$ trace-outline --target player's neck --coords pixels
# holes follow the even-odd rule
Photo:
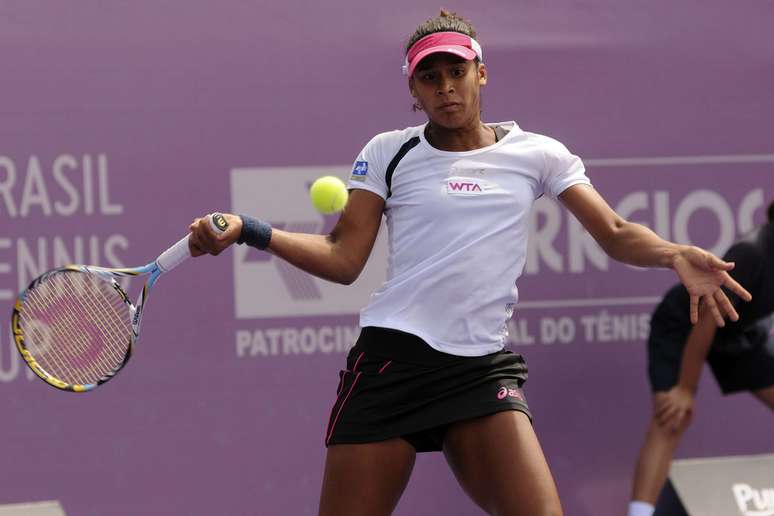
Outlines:
[[[452,152],[462,152],[479,149],[494,144],[496,139],[493,129],[483,124],[477,117],[476,119],[462,127],[450,129],[434,124],[430,121],[425,130],[425,137],[432,146],[440,150]]]

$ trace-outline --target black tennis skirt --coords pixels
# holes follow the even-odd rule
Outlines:
[[[417,336],[393,329],[367,327],[362,330],[357,342],[348,354],[346,369],[340,372],[336,399],[331,412],[325,438],[325,445],[375,442],[400,437],[412,444],[418,452],[441,451],[446,430],[453,422],[487,415],[506,410],[518,410],[531,417],[522,389],[527,377],[527,366],[521,355],[503,351],[479,357],[466,357],[447,354],[434,349]]]

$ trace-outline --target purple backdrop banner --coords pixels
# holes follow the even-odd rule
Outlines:
[[[315,214],[305,197],[309,182],[323,173],[345,177],[356,153],[377,132],[420,123],[400,72],[402,45],[418,23],[436,14],[437,5],[423,0],[369,5],[345,0],[336,7],[298,2],[82,2],[65,4],[26,0],[0,3],[0,313],[6,314],[0,337],[0,503],[58,499],[71,516],[138,515],[313,515],[316,511],[324,455],[323,434],[346,352],[357,337],[357,311],[385,276],[385,236],[383,231],[365,272],[353,286],[343,287],[314,279],[264,253],[242,249],[194,261],[162,279],[152,296],[134,359],[115,380],[86,396],[58,392],[34,378],[16,355],[7,324],[14,297],[33,277],[49,268],[73,261],[123,267],[143,264],[180,237],[193,217],[219,210],[253,213],[291,231],[327,231],[336,219]],[[608,0],[579,3],[565,0],[546,5],[530,2],[448,3],[476,24],[491,76],[483,94],[485,120],[516,120],[524,129],[554,136],[584,158],[594,185],[618,212],[668,238],[722,252],[740,235],[765,219],[764,208],[774,197],[774,114],[771,31],[774,4],[655,0],[645,5]],[[635,458],[650,412],[644,345],[651,309],[675,278],[670,271],[645,271],[612,262],[559,204],[541,199],[533,212],[528,258],[510,334],[510,347],[526,356],[531,369],[526,393],[567,514],[603,516],[623,514]],[[697,416],[678,453],[681,458],[771,452],[771,416],[749,396],[722,397],[710,374],[704,374],[697,402]],[[477,515],[439,455],[422,455],[396,514]]]

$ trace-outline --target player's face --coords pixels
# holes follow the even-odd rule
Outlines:
[[[480,117],[480,87],[486,84],[487,74],[486,67],[473,61],[467,61],[456,55],[444,53],[437,53],[429,56],[420,62],[409,81],[409,87],[411,92],[433,123],[449,129],[461,128],[469,124],[478,124]]]

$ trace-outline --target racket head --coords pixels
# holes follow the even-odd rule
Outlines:
[[[136,336],[132,326],[132,320],[135,310],[126,293],[114,279],[104,272],[97,273],[85,266],[67,266],[49,271],[37,278],[17,298],[11,318],[12,333],[17,349],[31,369],[48,384],[59,389],[72,392],[86,392],[110,380],[128,362]]]

